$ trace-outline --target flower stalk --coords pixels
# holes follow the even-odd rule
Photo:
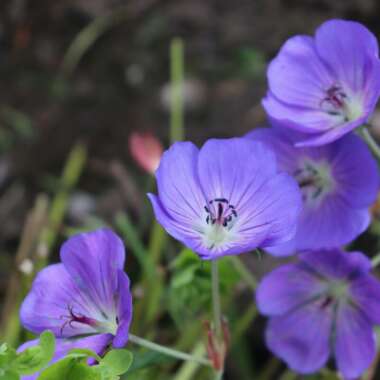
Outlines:
[[[359,131],[360,134],[367,144],[377,159],[380,159],[380,147],[370,133],[367,125],[364,125]]]
[[[222,379],[223,374],[224,362],[226,352],[226,348],[223,341],[222,320],[220,294],[219,279],[218,260],[212,260],[211,265],[212,296],[213,314],[214,321],[213,336],[209,336],[209,354],[213,362],[215,370],[215,380]]]
[[[214,327],[216,334],[217,338],[220,339],[221,337],[221,304],[220,300],[219,281],[219,276],[218,265],[217,260],[212,260],[212,299],[213,309],[214,323]]]
[[[209,366],[211,365],[210,361],[204,358],[182,352],[178,350],[174,349],[152,342],[139,337],[129,333],[129,341],[135,344],[139,345],[143,347],[163,354],[169,356],[173,357],[180,360],[187,361],[191,361],[202,365]]]

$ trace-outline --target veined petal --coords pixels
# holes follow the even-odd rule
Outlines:
[[[49,329],[58,337],[68,337],[77,335],[95,333],[95,329],[89,325],[74,322],[70,324],[70,313],[72,312],[80,316],[93,316],[96,312],[90,299],[75,284],[65,268],[62,264],[55,264],[47,267],[38,273],[31,290],[21,305],[20,314],[20,318],[24,327],[37,334]]]
[[[354,279],[351,284],[350,289],[350,293],[352,297],[353,301],[361,310],[373,324],[380,324],[380,283],[378,279],[373,276],[366,273]]]
[[[64,243],[61,249],[61,259],[67,271],[71,276],[80,290],[87,295],[97,307],[101,315],[108,315],[115,312],[115,308],[114,295],[118,287],[117,278],[118,270],[123,269],[125,257],[124,245],[120,238],[113,232],[107,229],[102,229],[92,232],[84,233],[73,236],[68,241]]]
[[[321,25],[316,31],[315,40],[316,47],[318,54],[338,79],[349,86],[353,92],[360,91],[365,88],[367,79],[365,70],[368,60],[378,57],[378,45],[375,36],[365,27],[361,24],[353,21],[337,20],[330,20]]]
[[[335,146],[331,146],[330,151],[331,162],[334,180],[337,184],[336,188],[336,192],[345,199],[348,204],[356,208],[361,207],[368,208],[371,204],[375,202],[380,183],[377,164],[368,147],[361,138],[351,133],[336,142]]]
[[[300,255],[300,259],[312,269],[324,277],[335,279],[347,279],[351,276],[355,275],[359,275],[363,273],[368,273],[371,267],[371,262],[365,255],[360,252],[345,252],[336,247],[332,249],[302,252]]]
[[[365,315],[362,311],[348,304],[344,303],[339,305],[337,313],[335,344],[335,354],[338,369],[346,379],[354,379],[359,378],[370,365],[375,358],[376,348],[375,334],[373,330],[372,325]]]
[[[115,338],[113,340],[113,346],[116,348],[121,348],[125,346],[128,341],[129,333],[129,329],[132,318],[132,298],[130,290],[130,282],[128,276],[121,270],[119,270],[118,275],[118,289],[117,293],[118,301],[118,327]]]
[[[158,197],[153,194],[148,194],[148,197],[152,204],[155,216],[157,220],[170,235],[195,251],[198,252],[202,244],[202,238],[201,231],[192,224],[190,220],[186,223],[182,222],[182,223],[172,218],[164,208],[159,197]]]
[[[303,211],[300,217],[296,237],[296,245],[300,250],[311,249],[327,248],[339,246],[349,243],[366,230],[370,222],[370,217],[368,209],[353,209],[351,205],[347,204],[345,200],[333,195],[327,195],[321,203],[315,207],[304,207]]]
[[[198,178],[197,170],[198,150],[196,146],[189,142],[177,142],[170,147],[163,155],[158,169],[156,172],[158,191],[158,195],[161,203],[169,216],[178,223],[184,225],[197,225],[203,214],[206,202],[201,190]]]
[[[251,194],[251,200],[246,202],[242,208],[240,219],[241,221],[237,227],[238,234],[247,241],[251,240],[256,234],[265,229],[267,236],[260,244],[264,246],[279,244],[284,243],[292,239],[295,235],[302,202],[297,183],[288,175],[281,172],[265,183],[256,191],[250,190]]]
[[[218,198],[226,198],[235,208],[239,208],[240,204],[245,204],[252,194],[251,189],[257,189],[276,173],[276,160],[273,152],[261,144],[242,138],[233,138],[231,139],[212,139],[207,141],[200,151],[198,163],[198,170],[200,183],[207,200],[212,200]]]
[[[268,71],[268,78],[270,90],[278,99],[287,104],[312,109],[319,109],[321,104],[321,99],[325,98],[325,89],[329,88],[334,83],[334,79],[328,69],[319,58],[315,48],[314,39],[309,36],[295,36],[286,41],[276,58],[270,63]]]
[[[327,157],[329,157],[328,148],[327,146],[312,148],[296,148],[295,145],[296,142],[311,136],[309,134],[303,133],[278,126],[274,123],[272,127],[266,128],[258,128],[248,133],[245,137],[257,141],[261,142],[272,149],[275,153],[279,169],[292,175],[298,170],[300,165],[304,160],[307,157],[314,161],[318,161]]]
[[[310,303],[284,315],[272,317],[269,321],[266,332],[266,341],[268,346],[271,351],[285,361],[290,368],[299,373],[305,374],[314,372],[324,366],[328,359],[330,354],[329,342],[333,319],[331,309],[318,307],[318,304]]]
[[[361,117],[349,122],[342,124],[338,126],[332,126],[323,133],[317,134],[303,140],[298,141],[295,145],[297,147],[315,147],[324,145],[335,141],[346,134],[350,132],[357,127],[361,126],[366,122],[368,118],[370,113],[366,113]]]
[[[311,271],[304,267],[301,263],[284,265],[276,269],[264,277],[260,283],[256,293],[256,299],[258,308],[262,314],[270,316],[282,315],[313,300],[315,297],[320,295],[325,289],[325,284]]]
[[[311,135],[311,139],[314,134],[317,136],[324,131],[328,131],[339,123],[339,119],[325,112],[321,108],[320,110],[312,108],[291,105],[278,99],[269,91],[266,97],[262,101],[262,105],[269,116],[276,124],[296,130]]]

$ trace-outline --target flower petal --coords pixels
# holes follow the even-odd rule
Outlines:
[[[115,338],[113,340],[113,346],[116,348],[121,348],[125,346],[128,340],[129,333],[129,329],[132,318],[132,298],[130,290],[130,281],[127,275],[121,270],[118,273],[118,284],[119,286],[117,294],[118,294],[118,321],[119,323]]]
[[[316,31],[315,40],[316,48],[319,55],[338,79],[343,83],[349,85],[352,91],[356,92],[360,91],[366,87],[368,78],[366,74],[366,69],[368,60],[378,57],[378,47],[376,38],[370,31],[361,24],[353,21],[337,20],[330,20],[321,25]]]
[[[250,247],[249,241],[254,239],[255,236],[260,236],[260,232],[266,232],[265,240],[252,244],[251,250],[259,245],[263,246],[274,245],[284,243],[292,239],[295,235],[298,219],[301,209],[301,195],[297,184],[294,179],[285,173],[280,173],[269,180],[257,189],[251,188],[249,191],[251,195],[250,200],[243,204],[243,210],[240,214],[240,222],[237,228],[238,232],[242,240],[247,242]]]
[[[328,131],[338,123],[339,119],[321,110],[298,106],[289,105],[286,103],[278,99],[269,91],[267,95],[262,101],[262,104],[270,119],[277,124],[286,127],[315,136],[319,136],[321,132]]]
[[[118,285],[117,280],[117,274],[119,269],[123,269],[125,257],[124,245],[120,238],[113,232],[107,229],[100,229],[93,232],[78,234],[72,237],[66,242],[63,245],[60,253],[63,264],[81,291],[87,295],[103,314],[107,315],[115,310],[114,295]]]
[[[350,289],[350,293],[352,297],[354,302],[362,311],[372,323],[376,324],[380,324],[380,281],[373,276],[366,273],[354,279],[351,283]]]
[[[276,269],[264,277],[260,283],[256,293],[256,299],[258,308],[262,314],[272,316],[281,315],[292,310],[296,307],[304,304],[320,294],[325,290],[325,286],[320,280],[312,271],[307,270],[301,263],[284,265]]]
[[[325,90],[334,83],[334,79],[328,69],[320,59],[315,49],[314,38],[307,36],[296,36],[287,40],[276,57],[269,65],[268,76],[270,91],[274,94],[276,98],[290,106],[297,106],[312,109],[320,109],[321,100],[325,98]]]
[[[240,204],[244,204],[251,199],[252,192],[259,188],[269,179],[276,174],[276,160],[273,152],[260,143],[255,142],[242,138],[233,138],[231,139],[211,139],[206,142],[200,151],[199,155],[198,166],[199,179],[204,193],[208,201],[218,198],[226,198],[237,210]]]
[[[173,145],[163,155],[158,169],[156,172],[159,198],[162,205],[168,215],[179,224],[190,227],[198,224],[203,214],[206,203],[199,184],[197,172],[198,149],[195,145],[189,142],[178,142]]]
[[[295,144],[296,147],[315,147],[324,145],[333,142],[337,140],[341,137],[350,132],[354,129],[364,124],[367,120],[369,116],[370,112],[363,115],[364,116],[350,122],[345,123],[341,125],[336,126],[332,126],[324,133],[312,135],[311,137],[300,141]]]
[[[352,379],[359,378],[364,371],[368,368],[375,357],[376,349],[375,335],[371,324],[362,311],[347,304],[340,304],[337,313],[335,351],[337,366],[339,370],[345,378]]]
[[[23,326],[34,333],[38,334],[47,329],[51,330],[57,337],[68,337],[83,334],[95,333],[94,329],[86,324],[74,323],[70,323],[70,309],[77,315],[93,316],[94,312],[92,302],[75,284],[62,263],[45,267],[37,276],[33,283],[31,290],[21,305],[20,314],[20,318]]]
[[[307,264],[311,268],[324,277],[340,279],[355,275],[359,275],[363,273],[368,273],[371,268],[371,262],[365,255],[360,252],[345,252],[336,247],[332,249],[303,252],[300,255],[300,260]]]
[[[269,348],[273,353],[285,361],[290,368],[299,373],[305,374],[314,372],[324,366],[328,359],[330,353],[329,342],[332,325],[332,314],[330,308],[321,308],[316,304],[310,303],[284,315],[273,317],[269,320],[266,332],[266,341]]]
[[[324,200],[316,207],[304,207],[299,220],[296,238],[296,246],[301,250],[327,248],[339,246],[349,243],[367,229],[370,221],[369,211],[366,209],[353,209],[343,198],[332,195],[326,195]]]
[[[380,180],[376,161],[373,157],[368,147],[361,138],[352,133],[336,142],[329,150],[334,180],[337,184],[336,189],[337,193],[344,198],[349,205],[356,208],[361,207],[368,208],[371,204],[375,202],[379,188]]]
[[[170,235],[195,251],[199,253],[199,250],[202,245],[201,235],[193,226],[188,223],[182,223],[174,219],[167,213],[162,204],[160,198],[152,194],[148,194],[148,198],[149,198],[153,207],[154,213],[157,220]]]
[[[259,128],[255,129],[246,135],[245,137],[263,143],[269,147],[275,152],[279,169],[292,175],[299,167],[300,163],[302,163],[305,156],[316,160],[320,160],[326,156],[326,151],[327,147],[309,148],[297,148],[293,145],[298,141],[310,136],[309,134],[303,133],[278,126],[275,122],[272,127],[266,128]]]

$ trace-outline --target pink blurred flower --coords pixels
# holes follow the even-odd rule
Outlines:
[[[129,149],[132,156],[139,166],[143,169],[149,173],[153,174],[156,170],[159,164],[163,151],[163,147],[161,143],[152,133],[148,132],[133,132],[129,138]]]

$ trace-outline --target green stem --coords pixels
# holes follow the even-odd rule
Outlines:
[[[212,268],[212,296],[213,310],[215,329],[217,338],[220,339],[221,337],[221,304],[220,300],[219,281],[218,263],[217,260],[213,260],[211,264]]]
[[[183,140],[184,138],[183,95],[184,49],[183,42],[179,37],[172,40],[170,48],[171,74],[171,102],[170,125],[170,139],[171,143]]]
[[[161,353],[165,355],[173,357],[180,360],[188,361],[192,361],[202,365],[209,366],[211,365],[208,359],[200,357],[191,355],[177,350],[160,345],[131,334],[129,334],[129,341],[148,349]]]
[[[212,297],[214,320],[214,326],[217,344],[220,344],[222,337],[222,333],[221,322],[222,318],[221,307],[220,295],[219,282],[219,278],[218,261],[214,259],[211,263],[212,271]],[[214,380],[218,380],[222,379],[223,375],[223,370],[215,370],[215,375]]]
[[[367,127],[368,126],[363,126],[359,131],[359,132],[376,157],[379,159],[380,159],[380,148],[376,141],[375,140],[371,135]]]
[[[196,362],[192,361],[187,361],[189,362],[184,363],[180,369],[177,372],[173,380],[190,380],[195,378],[194,376],[197,371],[199,368],[200,364]],[[205,346],[203,342],[198,342],[193,351],[192,350],[192,355],[196,356],[200,356],[205,354],[206,352]]]

